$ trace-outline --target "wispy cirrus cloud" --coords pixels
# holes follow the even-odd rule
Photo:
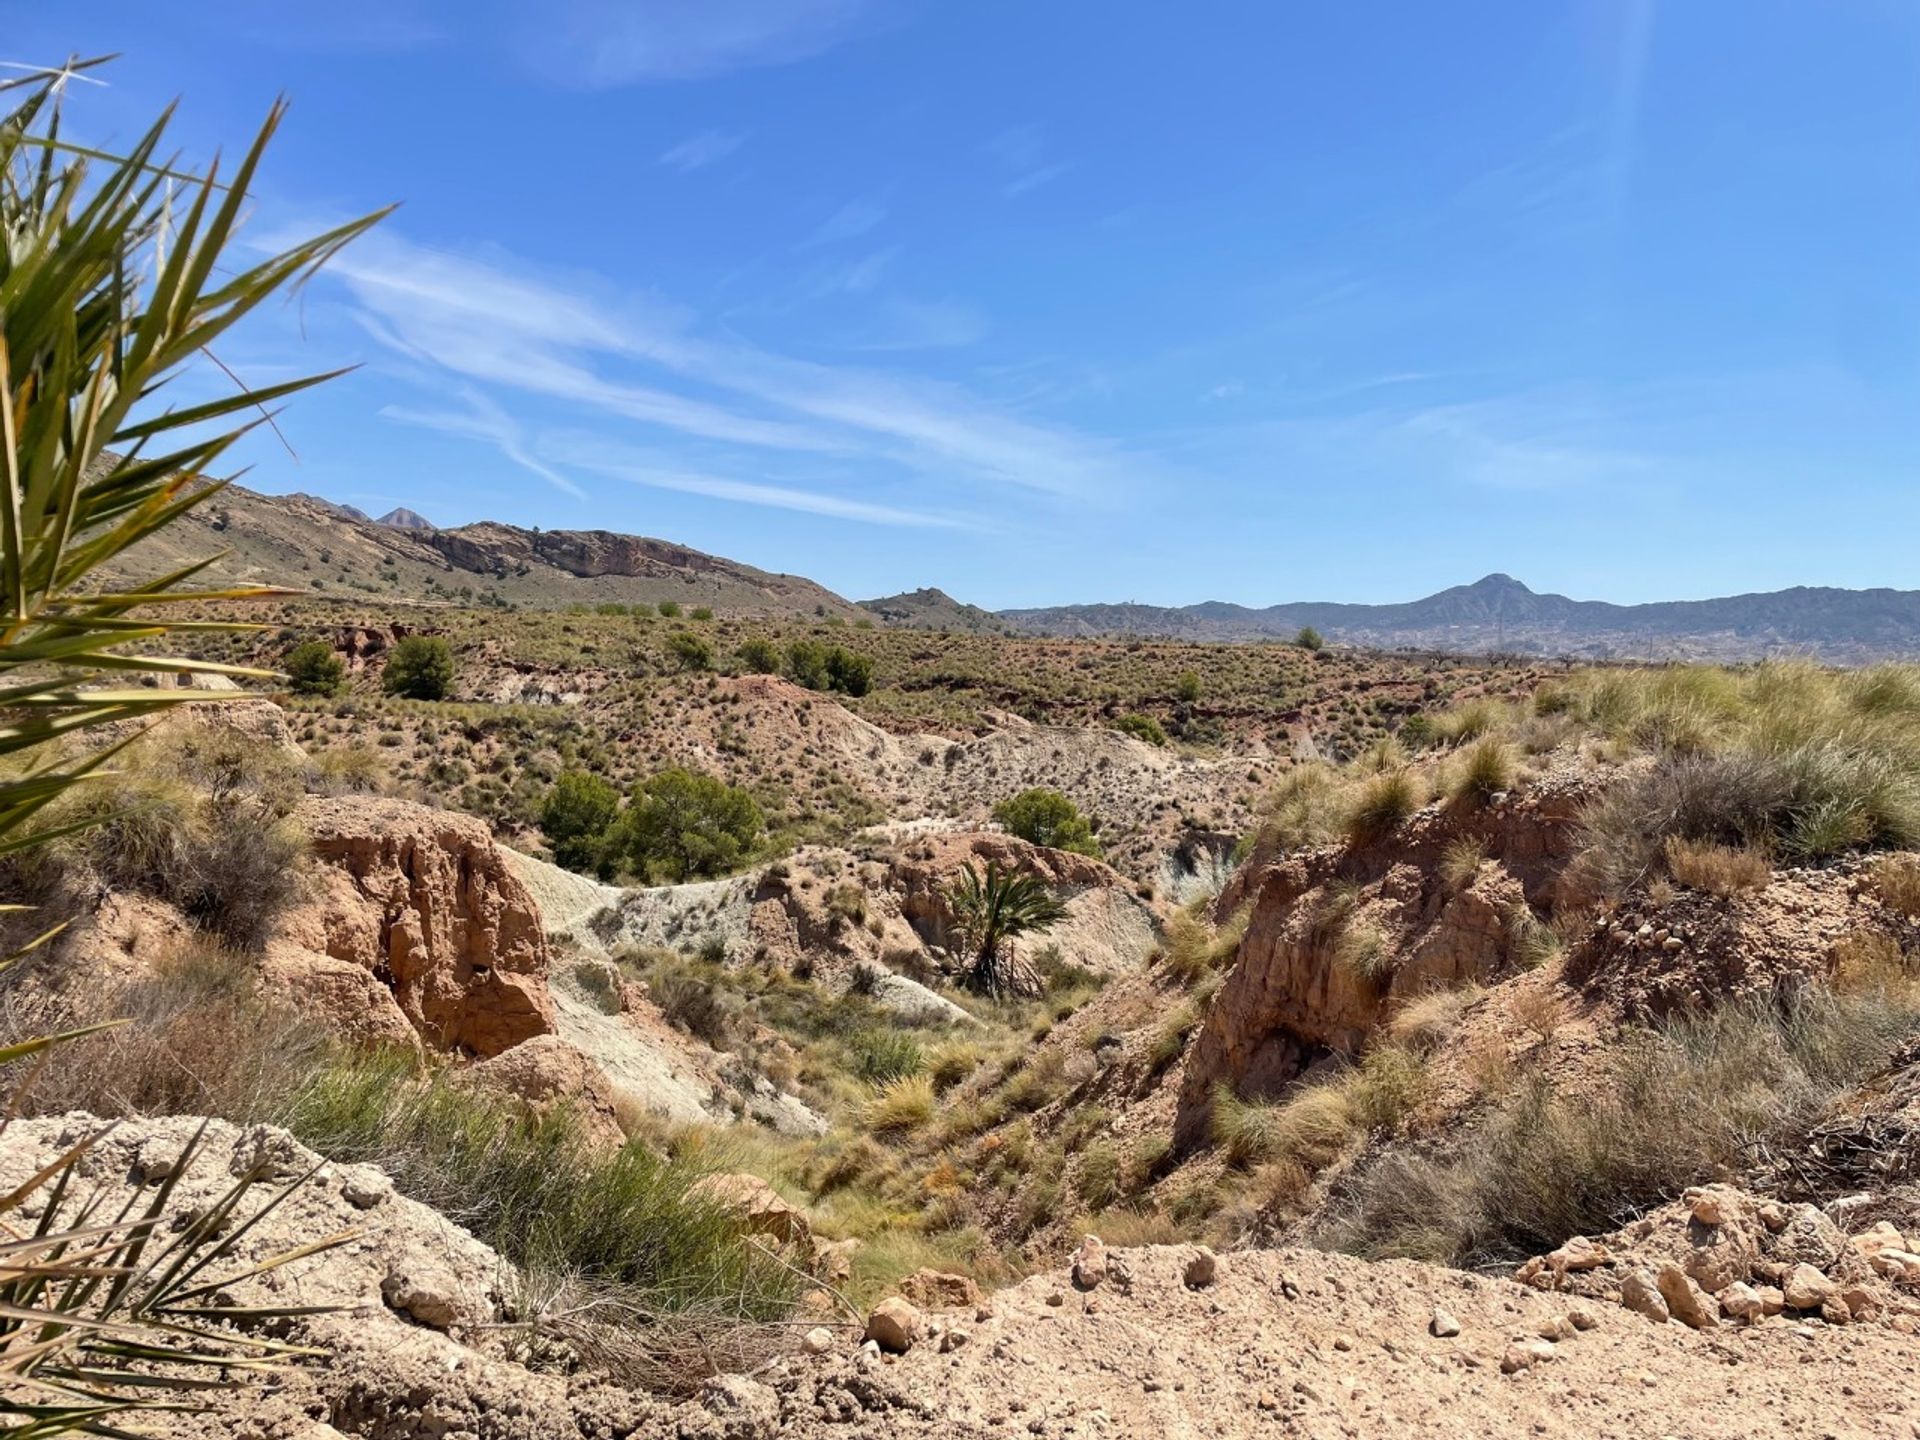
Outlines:
[[[661,154],[656,163],[684,174],[704,168],[726,158],[738,150],[747,138],[746,133],[708,130],[684,139]]]
[[[406,360],[405,377],[438,396],[438,404],[387,403],[388,417],[485,442],[548,483],[577,494],[583,473],[611,475],[609,455],[642,441],[658,453],[643,463],[624,452],[620,478],[710,497],[881,524],[956,525],[987,491],[1103,502],[1128,489],[1145,464],[1095,435],[1014,415],[955,384],[876,368],[796,359],[711,329],[692,311],[652,295],[622,295],[592,276],[544,276],[511,255],[452,253],[386,233],[370,237],[324,273],[348,291],[352,320],[394,355]],[[890,300],[874,312],[890,323],[855,339],[855,348],[898,351],[968,343],[984,330],[984,320],[962,303],[895,307]],[[595,418],[602,447],[590,455],[577,439],[564,457],[526,433],[555,431],[554,405]],[[542,410],[541,425],[523,428],[506,411]],[[822,474],[845,478],[844,493],[828,493],[813,482]],[[889,497],[904,484],[923,502],[905,506]]]
[[[801,248],[810,248],[832,244],[857,238],[870,232],[887,218],[887,209],[873,200],[862,198],[846,203],[820,224],[802,243]]]
[[[590,87],[708,78],[747,69],[789,64],[816,56],[848,40],[897,21],[899,6],[884,7],[875,0],[559,0],[557,14],[547,9],[522,32],[535,62],[562,80]]]
[[[1071,168],[1070,162],[1047,160],[1048,150],[1044,127],[1031,123],[1011,127],[992,138],[985,147],[1014,176],[1002,186],[1002,195],[1008,199],[1016,198],[1051,182]]]

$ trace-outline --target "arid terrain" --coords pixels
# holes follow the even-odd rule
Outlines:
[[[98,784],[46,814],[49,841],[6,863],[14,945],[63,923],[5,982],[9,1033],[131,1022],[67,1044],[22,1083],[0,1149],[0,1189],[19,1184],[112,1119],[121,1125],[73,1163],[105,1203],[219,1205],[238,1177],[263,1219],[222,1253],[234,1315],[297,1307],[288,1333],[322,1352],[172,1432],[257,1437],[1247,1434],[1907,1435],[1920,1315],[1920,1194],[1909,1166],[1920,1092],[1920,671],[1573,665],[1380,652],[929,630],[935,599],[891,613],[795,613],[793,587],[714,562],[729,578],[702,606],[603,600],[549,608],[326,593],[254,602],[261,629],[183,637],[202,659],[291,677],[203,681]],[[973,888],[1012,880],[1006,926],[983,933]]]

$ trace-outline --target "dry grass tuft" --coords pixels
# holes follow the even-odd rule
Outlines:
[[[1883,906],[1910,919],[1920,919],[1920,854],[1901,853],[1877,857],[1868,873],[1868,883],[1873,893]]]
[[[1675,881],[1690,888],[1723,897],[1764,889],[1771,876],[1771,860],[1763,848],[1751,845],[1737,847],[1722,845],[1709,840],[1691,840],[1678,836],[1669,836],[1663,849],[1668,872]]]

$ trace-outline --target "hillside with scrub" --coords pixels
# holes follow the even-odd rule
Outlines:
[[[1310,628],[1272,645],[1010,634],[932,591],[842,609],[791,578],[597,532],[491,533],[486,586],[450,590],[434,564],[480,539],[297,501],[298,524],[345,526],[315,585],[288,595],[271,502],[209,484],[242,426],[315,378],[170,409],[168,385],[202,348],[378,223],[374,215],[268,255],[236,240],[277,110],[227,179],[155,185],[164,121],[120,159],[60,149],[55,82],[0,82],[19,107],[0,126],[0,374],[9,425],[0,626],[0,1414],[10,1435],[173,1435],[220,1440],[757,1440],[785,1436],[1655,1434],[1883,1437],[1904,1432],[1920,1304],[1920,665],[1598,664],[1333,648]],[[220,570],[194,570],[211,529],[253,535]]]

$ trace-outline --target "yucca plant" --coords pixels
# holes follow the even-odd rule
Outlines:
[[[202,693],[125,683],[131,677],[262,674],[151,652],[182,631],[239,628],[228,622],[171,620],[179,606],[272,594],[256,587],[202,588],[192,582],[216,557],[130,585],[101,585],[102,568],[215,494],[223,483],[205,478],[241,434],[270,418],[267,406],[328,376],[319,375],[178,408],[165,405],[165,387],[234,325],[270,296],[300,282],[379,216],[361,218],[252,264],[235,264],[232,244],[259,163],[284,111],[276,104],[232,177],[187,174],[160,157],[169,111],[122,157],[73,146],[62,139],[60,101],[69,75],[101,63],[87,60],[56,74],[0,83],[19,103],[0,122],[0,625],[0,855],[45,842],[87,821],[33,826],[44,807],[101,772],[119,746],[67,747],[101,726],[144,719]],[[202,1392],[292,1351],[231,1329],[249,1313],[212,1305],[212,1273],[287,1192],[243,1220],[239,1211],[260,1180],[246,1176],[212,1209],[176,1228],[171,1181],[142,1207],[102,1217],[99,1200],[76,1201],[77,1173],[91,1139],[60,1155],[0,1201],[0,1429],[11,1436],[120,1435],[129,1412],[195,1407]],[[339,1242],[335,1237],[218,1278],[223,1286]],[[0,1065],[17,1062],[71,1037],[49,1035],[0,1050]],[[38,1223],[24,1232],[12,1222],[37,1197]]]
[[[1023,934],[1042,932],[1066,917],[1066,907],[1034,876],[1012,872],[990,859],[983,870],[970,863],[950,888],[947,898],[959,931],[974,956],[968,976],[969,985],[996,999],[1014,995],[1039,995],[1045,987],[1038,973],[1014,954],[1008,942]]]

